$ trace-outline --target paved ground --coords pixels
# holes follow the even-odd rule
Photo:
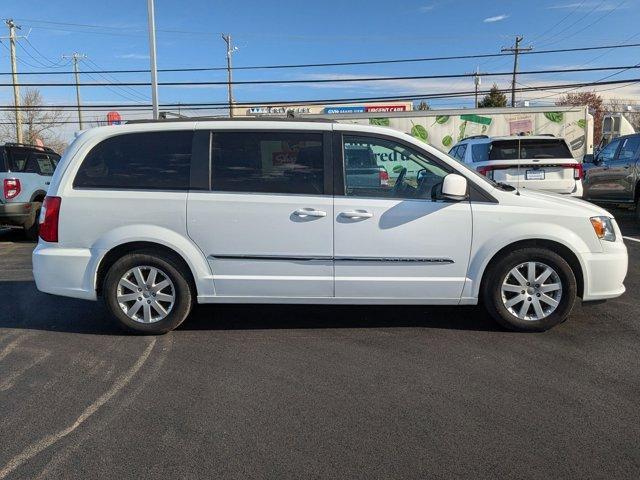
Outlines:
[[[0,478],[164,478],[360,478],[365,479],[424,478],[640,478],[640,267],[640,243],[628,242],[631,256],[627,295],[590,308],[578,306],[568,322],[545,334],[519,334],[502,331],[476,308],[225,306],[201,308],[179,330],[161,337],[124,336],[107,320],[99,304],[38,294],[31,279],[30,254],[34,244],[20,243],[16,232],[0,232]],[[624,233],[640,238],[638,228],[623,214]]]

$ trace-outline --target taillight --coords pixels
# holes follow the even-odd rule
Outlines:
[[[494,171],[493,167],[487,166],[483,166],[485,167],[478,167],[477,170],[479,173],[493,180],[494,176]]]
[[[577,163],[575,164],[571,164],[566,166],[566,168],[572,168],[574,172],[574,178],[575,180],[579,180],[583,179],[584,175],[584,171],[583,164],[581,163]]]
[[[380,185],[383,186],[388,186],[389,184],[389,175],[387,171],[381,169],[379,172],[379,177]]]
[[[14,198],[20,194],[21,190],[21,183],[19,179],[14,179],[9,178],[5,179],[4,178],[3,191],[5,199],[10,199]]]
[[[53,196],[46,196],[43,203],[40,216],[39,235],[41,239],[47,242],[58,242],[58,229],[61,198]]]

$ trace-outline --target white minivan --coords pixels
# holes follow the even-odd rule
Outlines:
[[[313,121],[240,120],[154,121],[96,128],[83,132],[66,151],[52,180],[41,214],[40,241],[32,256],[36,285],[42,292],[91,300],[102,298],[109,312],[123,325],[139,332],[162,333],[176,328],[197,303],[418,304],[476,305],[480,300],[496,320],[510,329],[543,331],[565,320],[578,296],[585,302],[616,297],[623,293],[628,259],[620,230],[609,212],[581,200],[500,185],[413,137],[387,128]],[[370,149],[372,158],[398,160],[385,181],[363,182],[360,174],[345,168],[345,152]]]

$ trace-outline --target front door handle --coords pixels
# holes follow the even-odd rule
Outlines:
[[[293,211],[294,215],[301,217],[326,217],[327,213],[324,211],[317,210],[310,208],[309,209],[303,208],[304,209],[300,209]]]
[[[355,211],[346,211],[341,213],[340,215],[346,218],[353,219],[368,218],[372,218],[374,214],[363,210],[357,210]]]

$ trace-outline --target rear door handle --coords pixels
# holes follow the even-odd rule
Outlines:
[[[310,208],[309,209],[303,208],[304,209],[300,209],[293,211],[294,215],[301,217],[326,217],[327,213],[324,211],[317,210]]]
[[[352,219],[367,218],[372,218],[374,214],[363,210],[357,210],[355,211],[346,211],[341,213],[341,216]]]

